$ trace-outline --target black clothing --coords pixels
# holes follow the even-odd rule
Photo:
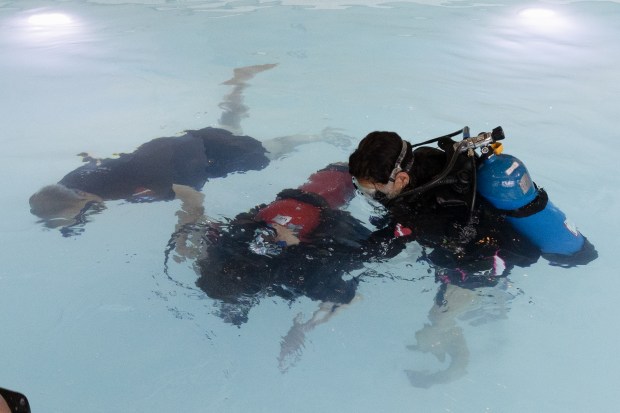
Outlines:
[[[455,284],[471,288],[486,285],[495,285],[498,276],[507,275],[513,266],[525,267],[535,263],[541,255],[540,250],[516,231],[494,207],[480,197],[473,198],[475,168],[470,158],[461,153],[454,168],[442,183],[422,193],[403,197],[394,202],[387,203],[392,225],[398,224],[408,229],[409,239],[414,239],[426,250],[421,260],[426,261],[434,268],[438,281]],[[439,149],[422,147],[415,150],[413,167],[410,172],[411,188],[405,188],[403,194],[410,189],[422,186],[441,173],[449,155]],[[576,253],[575,264],[580,263]]]
[[[340,304],[348,303],[353,299],[358,283],[356,278],[342,279],[350,272],[362,268],[365,261],[386,259],[395,256],[404,246],[403,240],[396,239],[388,240],[383,235],[377,236],[348,213],[325,206],[321,208],[321,223],[312,233],[310,241],[284,248],[280,254],[275,256],[258,255],[250,251],[249,245],[255,235],[255,230],[266,224],[256,221],[256,213],[266,205],[261,205],[249,212],[238,215],[231,223],[212,231],[204,238],[207,245],[207,257],[199,261],[200,276],[196,283],[209,297],[220,300],[220,317],[233,324],[239,325],[247,321],[249,309],[265,296],[278,296],[286,300],[294,300],[302,296],[315,300]],[[297,193],[297,190],[283,190],[278,198],[298,198],[308,201],[309,194]]]
[[[88,164],[80,167],[66,175],[59,183],[71,189],[76,189],[97,195],[105,199],[126,199],[130,201],[144,201],[144,197],[135,196],[139,193],[148,190],[148,200],[167,200],[175,198],[172,189],[173,184],[186,185],[200,190],[209,178],[223,177],[230,173],[264,169],[270,162],[265,155],[266,151],[259,141],[247,136],[237,136],[223,129],[209,127],[204,129],[187,131],[185,135],[178,137],[166,137],[155,139],[142,145],[135,151],[129,154],[122,154],[117,159],[90,160]]]

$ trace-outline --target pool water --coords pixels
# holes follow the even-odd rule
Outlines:
[[[243,412],[419,412],[558,412],[613,411],[620,401],[617,318],[614,304],[620,282],[613,265],[619,229],[616,119],[620,108],[620,3],[609,1],[508,1],[501,3],[438,0],[383,2],[375,0],[191,1],[140,0],[0,1],[0,140],[2,144],[0,181],[4,190],[0,237],[3,264],[0,269],[1,315],[0,385],[26,393],[34,412]],[[29,211],[28,196],[81,165],[80,152],[102,157],[132,150],[155,137],[179,135],[184,130],[219,125],[234,68],[275,63],[246,83],[239,113],[242,132],[261,140],[293,135],[339,136],[338,144],[318,142],[302,146],[264,169],[211,180],[203,189],[208,216],[221,220],[273,199],[280,189],[299,186],[309,175],[330,162],[344,161],[360,139],[372,130],[392,130],[416,143],[469,125],[474,133],[504,127],[506,151],[522,159],[537,183],[595,245],[600,258],[585,267],[567,269],[551,266],[543,259],[529,268],[516,268],[498,287],[450,294],[453,306],[442,315],[432,306],[438,287],[414,244],[389,262],[369,264],[353,275],[362,275],[358,299],[312,329],[302,327],[320,308],[312,300],[263,299],[240,328],[223,322],[217,315],[217,304],[192,285],[196,275],[189,261],[164,264],[166,247],[175,226],[179,201],[142,204],[111,202],[76,236],[63,237],[57,229],[45,229]],[[373,211],[364,200],[355,198],[346,209],[364,221]]]

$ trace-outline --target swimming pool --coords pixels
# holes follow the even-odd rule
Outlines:
[[[249,1],[4,1],[0,1],[0,110],[2,153],[3,215],[0,225],[3,264],[0,274],[2,329],[0,385],[25,392],[34,411],[67,412],[251,411],[256,412],[374,411],[473,412],[554,412],[611,411],[619,403],[615,384],[620,380],[614,300],[619,284],[611,261],[618,246],[618,179],[615,160],[616,118],[620,106],[619,31],[620,4],[616,2],[508,1],[500,5],[460,1]],[[243,95],[248,117],[242,119],[243,132],[260,140],[296,134],[338,133],[353,138],[349,147],[318,143],[303,146],[265,169],[212,180],[204,187],[206,211],[213,217],[229,217],[272,199],[282,188],[295,187],[327,163],[345,160],[357,141],[371,130],[393,130],[415,142],[469,126],[476,132],[502,125],[507,135],[506,151],[524,160],[534,178],[598,249],[600,258],[584,268],[566,269],[550,266],[543,259],[529,269],[516,268],[500,288],[464,297],[464,310],[451,319],[451,353],[462,363],[446,383],[412,383],[407,371],[440,371],[450,366],[450,355],[443,361],[407,346],[418,346],[438,287],[423,264],[413,262],[421,251],[414,245],[388,263],[369,265],[359,289],[360,299],[305,335],[304,347],[284,367],[278,362],[282,342],[298,314],[307,321],[318,308],[316,301],[267,299],[251,310],[249,321],[239,328],[226,324],[214,314],[214,301],[187,287],[195,276],[190,263],[170,264],[171,279],[164,274],[164,253],[176,220],[177,202],[146,204],[108,203],[106,212],[95,216],[80,236],[62,237],[57,230],[45,230],[28,211],[28,197],[42,186],[56,181],[81,164],[80,151],[103,157],[131,150],[151,139],[219,123],[223,98],[231,92],[230,79],[235,68],[263,64],[278,64],[251,79]],[[371,211],[361,199],[355,199],[347,209],[362,219]]]

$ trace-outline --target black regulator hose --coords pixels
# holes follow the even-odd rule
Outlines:
[[[461,134],[464,132],[464,128],[459,130],[446,135],[445,135],[435,138],[422,142],[414,144],[411,145],[411,148],[422,146],[427,144],[436,142],[440,140],[453,137]]]
[[[475,209],[475,205],[477,193],[477,169],[476,156],[471,156],[472,166],[472,174],[473,172],[472,181],[472,196],[470,210],[470,221],[471,221],[474,214]]]
[[[455,148],[450,159],[442,171],[429,182],[419,187],[403,192],[391,199],[387,201],[386,206],[389,206],[396,201],[404,197],[411,196],[417,196],[432,188],[440,185],[456,183],[459,179],[451,178],[446,178],[453,168],[460,154],[470,148],[465,140],[458,143]],[[477,155],[470,153],[473,174],[472,179],[472,196],[470,210],[470,221],[473,216],[475,209],[475,203],[477,195]],[[469,135],[469,128],[467,127],[449,134],[411,145],[412,148],[440,141],[440,140],[450,138],[463,133]],[[499,126],[493,129],[491,133],[485,134],[481,137],[485,140],[491,138],[491,142],[503,140],[505,137],[502,127]]]
[[[445,180],[447,176],[452,170],[460,154],[460,144],[453,153],[450,159],[441,173],[440,173],[429,182],[421,186],[401,193],[396,196],[388,201],[386,205],[387,206],[391,205],[394,202],[404,197],[411,196],[418,196],[423,193],[432,188],[437,186],[451,183],[455,183],[457,182],[456,178],[453,182],[451,179]]]

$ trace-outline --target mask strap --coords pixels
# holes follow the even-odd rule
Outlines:
[[[401,167],[400,166],[407,152],[407,144],[405,140],[402,140],[402,148],[400,153],[395,163],[394,169],[393,170],[390,175],[389,180],[390,182],[394,182],[397,174],[402,171]]]

